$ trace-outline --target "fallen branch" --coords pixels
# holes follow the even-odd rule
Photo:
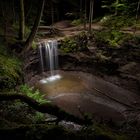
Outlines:
[[[80,124],[87,124],[91,123],[91,120],[88,120],[84,118],[80,118],[68,113],[61,109],[57,106],[52,103],[40,103],[36,101],[30,97],[29,97],[25,95],[19,94],[13,93],[15,94],[9,94],[11,93],[6,94],[0,93],[0,101],[6,101],[19,100],[26,103],[34,109],[38,111],[43,113],[47,113],[55,116],[58,118],[58,121],[63,120],[70,121]]]

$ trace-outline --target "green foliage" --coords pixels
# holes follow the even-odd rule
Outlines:
[[[20,92],[23,92],[21,93],[27,95],[27,96],[32,98],[41,104],[45,103],[49,103],[51,102],[45,99],[45,95],[43,95],[38,91],[40,90],[36,90],[32,87],[29,87],[26,83],[25,85],[21,85],[20,88]],[[38,123],[43,121],[44,119],[45,121],[45,115],[44,114],[39,112],[35,112],[35,114],[33,115],[29,114],[30,116],[31,118],[32,116],[32,122],[34,123]]]
[[[113,140],[128,140],[130,139],[126,136],[118,133],[119,134],[114,133],[109,127],[102,124],[103,125],[96,124],[93,126],[95,130],[94,132],[96,136],[97,135],[105,136]]]
[[[61,50],[62,50],[66,53],[73,52],[77,51],[77,44],[75,40],[73,39],[68,38],[66,37],[63,41],[61,45]]]
[[[3,117],[11,122],[15,122],[15,124],[32,124],[41,123],[45,120],[46,116],[45,114],[38,112],[34,110],[28,105],[26,103],[19,101],[21,100],[15,100],[17,101],[5,102],[2,104],[1,105],[1,113],[4,114],[0,117]],[[4,124],[3,126],[5,126]],[[13,124],[12,126],[14,126]]]
[[[3,69],[0,69],[1,76],[12,77],[16,79],[19,77],[18,71],[20,71],[21,70],[20,65],[20,63],[18,59],[16,58],[7,58],[7,56],[0,55],[0,60],[1,58],[0,65],[2,68]]]
[[[109,44],[111,48],[112,47],[116,47],[120,45],[127,37],[127,39],[133,36],[131,35],[127,35],[117,30],[108,30],[110,31],[106,30],[105,31],[95,32],[95,38],[97,42],[105,42]]]
[[[116,11],[117,9],[117,14],[122,15],[132,15],[133,13],[133,16],[136,12],[137,2],[139,1],[135,0],[131,1],[133,0],[113,0],[107,1],[109,0],[103,0],[102,3],[102,8],[108,10],[108,13],[110,13],[114,14]]]
[[[0,35],[3,35],[4,31],[4,29],[0,27]]]
[[[31,30],[30,29],[28,26],[25,26],[25,32],[24,37],[27,38],[30,33]],[[14,23],[12,27],[13,27],[14,31],[19,32],[19,23],[17,22],[15,23]]]
[[[48,103],[51,101],[47,101],[45,98],[45,95],[43,95],[38,91],[40,90],[36,90],[32,87],[29,87],[29,86],[25,84],[26,85],[21,85],[20,87],[20,91],[24,94],[32,98],[38,102],[41,103]]]
[[[37,48],[37,46],[34,40],[32,43],[32,48],[35,49]]]
[[[77,26],[83,23],[84,22],[80,19],[77,19],[73,20],[71,24],[75,26]]]
[[[74,37],[67,37],[63,40],[61,44],[60,49],[66,53],[74,52],[83,51],[87,50],[87,36],[85,32],[83,32],[78,35]]]
[[[15,31],[18,32],[19,30],[19,23],[18,22],[14,22],[12,26]]]
[[[115,29],[119,29],[123,27],[124,27],[134,26],[135,24],[134,20],[135,22],[135,17],[131,17],[126,15],[127,16],[106,16],[102,18],[100,22],[101,22],[101,24],[110,28]],[[140,24],[140,20],[138,20],[138,24]]]
[[[24,35],[26,39],[29,35],[31,31],[31,29],[27,26],[25,26],[25,34]]]
[[[35,115],[33,117],[33,122],[38,123],[39,123],[45,120],[45,114],[39,112],[35,112]]]
[[[125,10],[126,7],[127,9],[127,6],[123,3],[119,3],[119,0],[118,1],[118,3],[117,0],[116,1],[116,2],[115,2],[110,6],[113,8],[116,10],[117,10],[118,13],[117,14]]]
[[[16,82],[20,79],[21,71],[21,63],[19,59],[11,55],[10,54],[7,50],[7,49],[2,43],[0,46],[0,76],[2,84],[3,87],[4,85],[4,88],[11,88],[16,85]]]

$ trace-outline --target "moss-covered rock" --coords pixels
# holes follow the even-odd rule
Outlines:
[[[103,128],[98,126],[94,127],[95,126],[83,128],[82,130],[78,131],[71,131],[61,126],[53,124],[48,125],[46,124],[38,124],[34,125],[34,124],[32,125],[18,125],[10,128],[0,129],[0,135],[4,137],[5,138],[10,138],[28,140],[43,140],[48,139],[59,140],[57,139],[66,140],[92,140],[129,140],[129,138],[124,135],[115,133],[105,127]]]
[[[0,89],[4,89],[13,88],[15,86],[16,86],[17,83],[20,78],[21,74],[21,62],[17,57],[13,56],[9,49],[10,48],[8,48],[3,44],[1,44],[0,47],[0,87],[1,87]]]
[[[73,37],[67,37],[63,40],[62,40],[60,44],[60,48],[63,52],[68,53],[72,52],[87,51],[88,50],[87,46],[87,42],[88,42],[87,36],[85,32],[84,32],[80,33],[80,34]]]

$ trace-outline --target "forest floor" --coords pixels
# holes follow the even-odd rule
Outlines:
[[[90,24],[86,24],[86,27],[83,26],[85,25],[79,25],[77,26],[71,25],[71,22],[66,20],[67,21],[61,21],[56,23],[52,26],[48,27],[50,26],[39,26],[38,34],[40,34],[44,36],[45,37],[41,37],[41,40],[44,39],[42,40],[46,39],[46,35],[48,38],[47,40],[52,39],[62,40],[63,39],[66,37],[70,37],[78,34],[82,32],[82,31],[86,31],[88,29],[89,25]],[[124,33],[131,34],[140,35],[140,31],[139,29],[135,31],[134,27],[128,27],[124,28],[121,28],[120,31]],[[91,25],[92,30],[99,31],[108,28],[102,25],[98,22],[96,22]],[[58,36],[54,34],[59,34],[59,36]],[[54,36],[52,35],[53,33],[54,35]]]
[[[62,21],[55,23],[52,27],[44,26],[40,26],[38,32],[38,34],[44,34],[44,36],[40,38],[42,39],[40,40],[44,40],[44,39],[46,40],[53,39],[61,40],[65,38],[65,37],[69,37],[77,35],[83,31],[85,31],[84,26],[85,25],[79,25],[77,26],[71,25],[70,21]],[[102,30],[104,27],[97,23],[93,23],[95,24],[92,24],[92,29],[97,30]],[[86,26],[86,30],[88,27],[88,23]],[[59,36],[55,35],[55,34],[59,34]],[[48,38],[46,39],[46,35]],[[54,34],[54,35],[53,37],[52,34]]]

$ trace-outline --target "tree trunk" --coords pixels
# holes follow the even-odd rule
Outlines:
[[[135,23],[136,25],[138,20],[138,15],[140,7],[140,0],[139,0],[137,6],[136,15],[135,19]],[[136,32],[136,26],[135,24],[134,34],[135,36]]]
[[[93,17],[93,12],[94,8],[93,10],[94,6],[94,0],[90,0],[90,6],[89,19],[89,32],[91,32],[91,29]]]
[[[81,21],[83,19],[82,10],[82,0],[80,0],[80,7],[79,14]]]
[[[25,22],[27,20],[30,13],[32,9],[32,4],[33,0],[30,0],[30,4],[29,2],[30,6],[28,9],[27,13],[25,17]]]
[[[87,17],[87,3],[86,2],[88,1],[85,0],[84,15],[84,30],[86,30]]]
[[[116,0],[115,11],[115,16],[119,15],[118,14],[118,8],[119,0]]]
[[[54,6],[52,0],[51,3],[51,14],[52,26],[54,22]]]
[[[13,18],[13,23],[15,23],[16,22],[15,17],[16,17],[15,10],[15,0],[12,1],[12,6]]]
[[[29,50],[31,46],[35,36],[40,22],[44,7],[45,0],[40,0],[39,3],[38,13],[37,14],[33,27],[29,36],[25,43],[24,50],[23,48],[22,54],[26,51],[28,51]]]
[[[24,37],[25,23],[24,10],[24,0],[20,0],[20,7],[19,20],[20,18],[19,23],[19,40],[22,40],[23,42]]]
[[[8,21],[6,11],[6,9],[4,8],[6,4],[5,5],[5,1],[1,1],[1,5],[0,3],[1,8],[0,6],[1,10],[4,23],[3,21],[3,30],[4,28],[3,33],[5,42],[7,42],[7,27]]]

